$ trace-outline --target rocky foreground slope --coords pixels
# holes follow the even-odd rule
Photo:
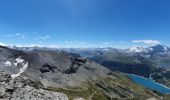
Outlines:
[[[19,78],[15,79],[12,79],[8,74],[4,72],[0,72],[0,98],[4,100],[68,100],[68,99],[67,95],[63,94],[64,93],[52,92],[46,90],[38,89],[37,89],[31,86],[31,85],[35,84],[37,83],[35,83],[27,78],[28,77],[24,77],[17,79]]]
[[[140,86],[136,84],[129,79],[123,73],[113,72],[106,68],[98,64],[87,59],[82,58],[76,54],[70,54],[65,52],[59,51],[46,50],[42,50],[22,51],[10,49],[6,47],[0,47],[0,71],[1,69],[0,76],[0,98],[4,100],[64,100],[120,100],[146,100],[153,99],[160,100],[160,99],[164,100],[168,100],[167,96],[161,94],[150,90]]]

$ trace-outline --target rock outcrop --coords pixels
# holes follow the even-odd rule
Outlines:
[[[68,100],[68,99],[67,95],[66,95],[62,93],[56,92],[52,92],[45,90],[41,89],[37,89],[34,87],[31,86],[35,83],[33,82],[26,77],[21,78],[17,79],[16,77],[16,79],[12,79],[9,75],[3,72],[0,72],[0,99],[5,100]]]

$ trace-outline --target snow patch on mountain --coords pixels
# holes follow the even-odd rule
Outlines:
[[[14,78],[18,77],[19,76],[24,72],[26,71],[24,70],[26,70],[28,66],[28,62],[24,62],[26,61],[23,59],[20,58],[22,57],[19,57],[15,59],[15,61],[14,65],[17,66],[19,64],[23,65],[22,68],[20,68],[19,72],[16,74],[12,74],[11,77]]]
[[[11,61],[5,61],[4,64],[6,66],[11,66],[12,65]]]
[[[14,78],[18,77],[19,76],[24,72],[26,71],[24,70],[26,70],[28,66],[28,62],[27,62],[23,65],[22,69],[21,67],[19,73],[15,74],[12,74],[11,77]]]
[[[24,61],[25,60],[20,58],[22,57],[19,57],[15,59],[15,61],[14,65],[16,66],[20,63],[23,63]]]

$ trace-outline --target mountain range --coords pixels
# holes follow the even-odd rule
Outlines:
[[[167,46],[158,45],[147,48],[143,48],[141,52],[141,47],[137,47],[132,49],[126,49],[126,50],[110,48],[90,48],[86,49],[74,48],[64,48],[60,49],[56,48],[40,48],[36,47],[30,48],[6,47],[0,46],[0,87],[0,98],[4,100],[8,99],[17,100],[83,100],[149,100],[153,99],[158,100],[162,99],[164,100],[168,100],[169,95],[165,95],[155,91],[148,89],[137,84],[130,79],[126,74],[126,73],[139,75],[147,78],[151,78],[160,83],[162,83],[167,86],[170,86],[168,83],[169,81],[169,64],[168,62],[170,49]]]
[[[158,82],[162,83],[168,86],[170,86],[169,82],[170,74],[169,76],[170,62],[170,49],[168,46],[162,45],[157,45],[153,46],[145,48],[141,46],[133,47],[128,49],[124,49],[106,48],[102,48],[74,49],[73,48],[69,49],[62,49],[69,52],[76,53],[80,54],[80,55],[98,63],[114,71],[118,71],[126,73],[134,74],[142,76],[153,79]]]

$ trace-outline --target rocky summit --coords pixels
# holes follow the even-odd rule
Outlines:
[[[168,96],[148,89],[141,86],[135,83],[124,74],[119,72],[112,71],[103,66],[92,61],[88,59],[84,58],[77,54],[66,52],[58,50],[47,50],[49,49],[41,50],[37,49],[26,51],[11,49],[7,47],[2,47],[1,45],[0,50],[0,71],[1,69],[0,76],[0,99],[5,100],[153,100],[151,99],[160,100],[168,100]]]

